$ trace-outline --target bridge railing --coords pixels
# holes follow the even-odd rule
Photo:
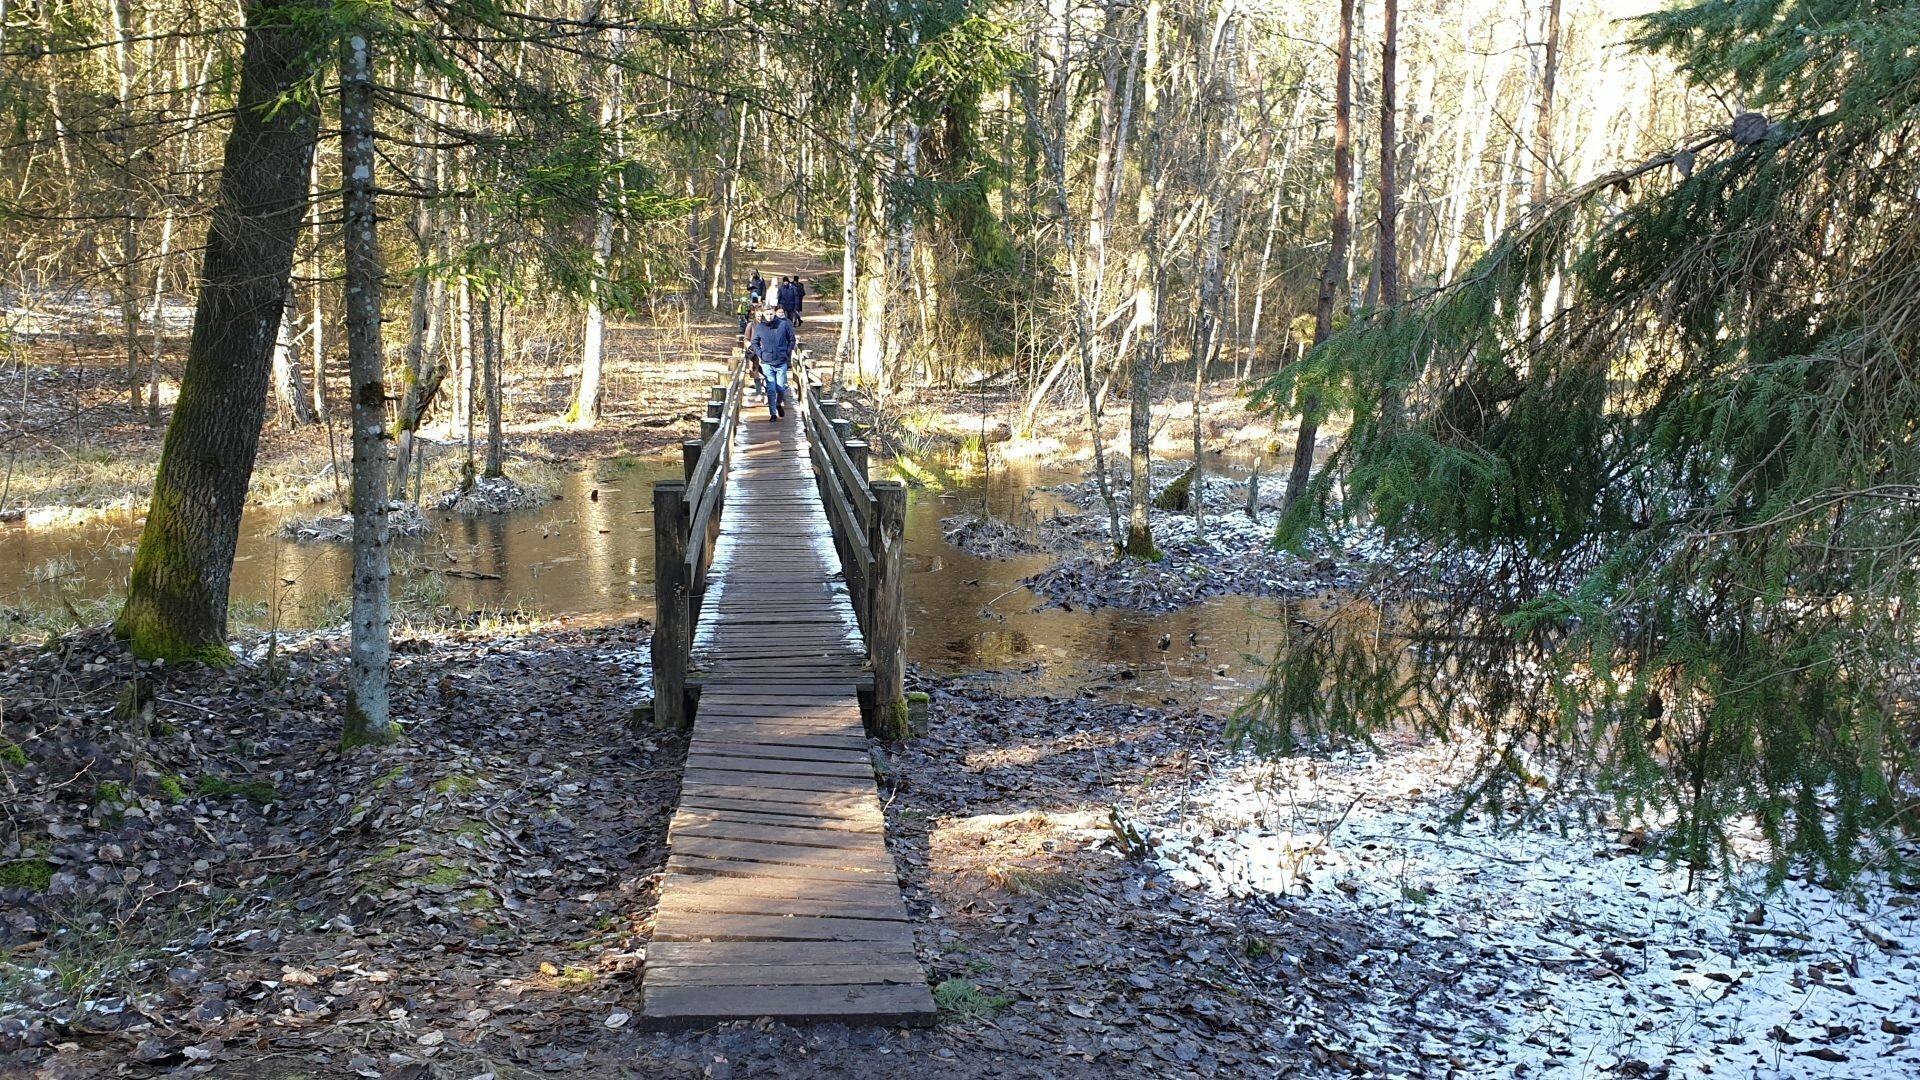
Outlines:
[[[905,738],[908,731],[903,681],[905,618],[902,566],[906,504],[906,489],[900,481],[872,480],[869,474],[869,445],[853,437],[851,420],[840,415],[840,402],[828,394],[808,355],[797,355],[793,381],[809,446],[811,461],[867,652],[875,687],[866,723],[870,733],[886,739]]]
[[[694,630],[699,618],[723,509],[727,477],[745,394],[746,364],[736,363],[729,383],[712,387],[699,439],[683,442],[684,480],[655,483],[653,493],[656,588],[656,619],[651,645],[654,686],[654,724],[666,728],[687,727],[691,714],[687,683]]]

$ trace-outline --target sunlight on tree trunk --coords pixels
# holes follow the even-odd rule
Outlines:
[[[389,637],[390,633],[388,479],[390,469],[381,324],[383,279],[377,227],[371,45],[364,29],[349,30],[342,52],[341,135],[348,360],[352,393],[353,585],[343,745],[389,742],[400,735],[389,713]]]
[[[282,316],[316,129],[314,104],[289,90],[312,75],[310,44],[284,21],[289,13],[307,9],[307,0],[254,0],[248,5],[238,109],[227,141],[213,220],[207,235],[198,302],[179,397],[169,425],[144,529],[132,568],[127,599],[114,628],[141,657],[219,661],[231,658],[224,643],[234,550],[265,409],[275,328]]]

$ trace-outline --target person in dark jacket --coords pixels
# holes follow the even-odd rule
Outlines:
[[[807,291],[802,279],[796,276],[792,280],[793,293],[792,301],[788,309],[796,326],[803,325],[801,309]]]
[[[752,300],[756,304],[764,300],[766,296],[767,284],[760,274],[758,270],[755,270],[748,284],[747,290]]]
[[[766,318],[755,326],[750,346],[758,356],[765,377],[767,401],[771,422],[786,415],[787,379],[795,342],[793,326],[784,316],[784,311],[776,309],[766,313]]]

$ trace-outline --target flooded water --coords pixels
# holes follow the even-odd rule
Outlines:
[[[1243,695],[1282,631],[1277,603],[1224,596],[1171,613],[1045,608],[1017,582],[1049,565],[1048,555],[995,560],[978,559],[944,541],[942,518],[979,513],[1019,524],[1067,507],[1048,487],[1080,479],[1076,474],[996,463],[992,475],[955,475],[946,491],[913,490],[907,522],[908,658],[926,669],[1013,691],[1064,694],[1090,692],[1152,704],[1229,705]],[[396,540],[395,601],[402,613],[446,619],[515,611],[538,616],[651,617],[653,596],[651,482],[680,475],[677,457],[610,461],[565,476],[554,500],[537,509],[479,518],[436,512],[426,538]],[[232,593],[234,626],[299,628],[335,624],[345,617],[351,552],[343,543],[296,542],[278,535],[284,521],[313,516],[319,508],[253,509],[244,517]],[[128,515],[74,527],[0,526],[0,608],[57,609],[67,602],[105,619],[103,607],[123,594],[139,530],[139,518]]]
[[[651,482],[681,475],[678,460],[623,458],[564,475],[552,501],[536,509],[486,517],[430,512],[431,529],[424,538],[396,538],[394,596],[404,614],[454,616],[517,611],[536,615],[651,616],[652,601]],[[232,619],[237,627],[309,628],[338,622],[345,616],[352,554],[345,543],[300,542],[280,536],[282,524],[332,511],[323,507],[253,508],[243,518],[231,593]],[[136,515],[116,515],[78,527],[0,526],[0,607],[50,609],[123,595],[142,523]]]

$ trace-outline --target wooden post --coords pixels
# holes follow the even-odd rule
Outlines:
[[[725,384],[716,384],[710,387],[710,403],[720,403],[724,404],[729,387]]]
[[[877,509],[869,538],[873,567],[869,598],[872,610],[869,620],[867,642],[875,683],[873,709],[868,724],[869,735],[888,740],[904,739],[909,734],[903,681],[905,617],[902,572],[902,554],[907,498],[905,485],[898,480],[872,483]]]
[[[852,440],[852,421],[844,418],[834,418],[831,422],[834,433],[839,442],[844,446]]]
[[[819,404],[823,415],[830,423],[839,420],[841,403],[837,398],[820,398]]]
[[[869,450],[869,445],[865,440],[847,439],[844,444],[847,452],[857,473],[863,478],[870,479]]]
[[[700,457],[705,448],[706,444],[703,440],[688,440],[683,443],[683,480],[691,482]],[[723,482],[725,478],[718,478]]]
[[[653,489],[656,578],[656,619],[651,643],[654,695],[654,721],[657,728],[676,729],[688,727],[686,680],[690,657],[691,629],[690,601],[685,562],[689,523],[684,482],[657,482]]]

